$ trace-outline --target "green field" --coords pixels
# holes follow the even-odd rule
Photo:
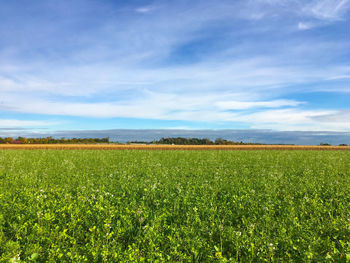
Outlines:
[[[135,261],[160,262],[350,262],[350,152],[334,151],[143,151],[33,150],[7,150],[0,152],[0,262],[131,262]]]

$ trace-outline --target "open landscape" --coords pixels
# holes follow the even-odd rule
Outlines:
[[[254,262],[350,262],[350,151],[284,151],[280,150],[222,151],[215,150],[192,151],[129,150],[119,151],[93,150],[7,150],[0,150],[0,262]]]
[[[350,0],[139,0],[135,1],[115,0],[0,0],[0,263],[35,263],[194,262],[243,262],[350,263]]]
[[[0,144],[0,150],[15,150],[13,149],[32,150],[48,149],[57,150],[76,150],[80,149],[85,150],[329,150],[333,151],[340,150],[350,150],[350,146],[315,146],[293,145],[178,145],[152,144],[148,145],[144,144]]]

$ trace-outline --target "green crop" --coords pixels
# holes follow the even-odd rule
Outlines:
[[[350,262],[350,152],[334,151],[144,151],[35,150],[31,151],[7,150],[0,152],[0,262],[215,262]]]

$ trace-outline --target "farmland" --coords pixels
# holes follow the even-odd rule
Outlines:
[[[20,150],[4,145],[0,153],[0,262],[212,262],[350,262],[350,151],[322,151],[317,148],[310,151],[252,149],[243,148],[238,151],[201,150],[177,148],[177,151],[162,151],[156,148],[151,151],[126,148],[122,151],[98,150],[86,147],[90,150],[72,148],[68,151],[53,147],[48,150],[28,148]]]
[[[0,144],[0,150],[14,149],[31,150],[45,149],[46,150],[76,150],[80,149],[85,150],[329,150],[333,151],[338,150],[350,150],[350,146],[317,146],[295,145],[177,145],[155,144],[148,145],[144,144]]]

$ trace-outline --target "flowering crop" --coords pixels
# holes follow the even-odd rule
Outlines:
[[[350,262],[350,151],[185,151],[158,151],[126,150],[122,151],[84,150],[1,150],[0,155],[0,262],[192,262]]]

